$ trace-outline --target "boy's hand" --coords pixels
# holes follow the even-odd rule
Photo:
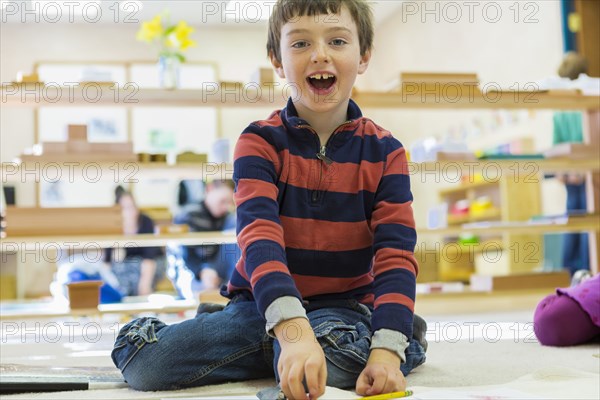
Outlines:
[[[368,396],[399,391],[404,391],[406,387],[406,381],[400,369],[401,360],[397,355],[388,349],[372,349],[366,366],[358,378],[356,385],[356,393],[362,396]]]
[[[324,394],[326,384],[327,372],[325,359],[323,351],[316,339],[309,323],[305,318],[294,318],[280,323],[273,329],[281,347],[281,353],[277,364],[281,388],[288,399],[307,399],[303,380],[306,379],[306,385],[309,391],[310,399],[316,399]]]

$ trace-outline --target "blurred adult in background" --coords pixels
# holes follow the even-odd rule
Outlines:
[[[564,235],[562,259],[562,266],[569,269],[572,275],[578,270],[590,268],[588,235],[584,233],[569,233]],[[583,143],[583,129],[582,114],[578,112],[556,112],[553,117],[553,145],[567,142],[578,143]],[[567,213],[578,211],[582,212],[587,211],[585,181],[585,175],[578,173],[557,173],[556,178],[564,184],[567,192],[567,202],[566,207]],[[558,70],[559,77],[575,80],[587,72],[587,62],[584,57],[574,52],[567,52]]]
[[[106,249],[104,261],[110,264],[114,274],[118,279],[121,292],[125,296],[142,296],[151,294],[154,290],[157,281],[161,274],[158,265],[164,257],[164,251],[159,247],[124,247],[126,248]],[[128,235],[154,233],[154,222],[150,217],[140,212],[132,194],[119,185],[115,191],[115,203],[121,207],[123,224],[123,234]]]
[[[216,289],[222,284],[228,281],[240,254],[237,244],[215,244],[189,246],[171,245],[167,247],[168,276],[172,281],[181,297],[188,299],[195,298],[200,291]],[[229,180],[216,180],[207,184],[204,198],[199,203],[186,208],[173,219],[175,224],[187,224],[192,232],[223,231],[235,228],[235,214],[231,213],[233,205],[233,182]]]

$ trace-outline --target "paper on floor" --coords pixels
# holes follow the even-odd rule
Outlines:
[[[349,400],[360,399],[362,396],[358,396],[352,391],[343,390],[332,387],[326,387],[325,393],[319,400]],[[256,400],[259,398],[255,395],[235,395],[237,396],[199,397],[195,397],[185,398],[177,397],[176,400]],[[164,398],[161,400],[170,400],[176,398]]]
[[[489,389],[469,390],[454,389],[450,390],[446,389],[442,390],[433,390],[422,393],[417,392],[413,394],[413,396],[407,398],[407,400],[480,400],[509,400],[513,399],[526,400],[534,400],[532,399],[542,400],[543,398],[539,397],[517,390],[506,388],[493,388]]]

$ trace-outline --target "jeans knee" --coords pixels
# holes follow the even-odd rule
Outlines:
[[[169,370],[156,365],[148,365],[148,363],[137,363],[134,361],[122,372],[125,380],[131,388],[140,391],[163,391],[181,389],[177,384],[177,378],[172,376]]]

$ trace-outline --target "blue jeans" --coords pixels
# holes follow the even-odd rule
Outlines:
[[[233,298],[222,311],[199,314],[195,318],[175,324],[168,325],[153,317],[138,318],[125,325],[120,331],[111,354],[113,362],[121,371],[126,381],[133,389],[146,391],[173,390],[225,382],[249,380],[277,376],[276,368],[280,350],[277,340],[268,336],[265,331],[265,321],[258,312],[255,302],[249,294],[242,294]],[[307,314],[314,332],[324,351],[328,370],[327,385],[342,388],[353,388],[358,377],[367,362],[371,340],[370,323],[370,309],[352,300],[337,301],[335,307],[330,301],[327,308],[312,307],[307,309]],[[406,352],[407,362],[400,367],[405,376],[414,368],[425,362],[425,352],[417,341],[411,340]]]

